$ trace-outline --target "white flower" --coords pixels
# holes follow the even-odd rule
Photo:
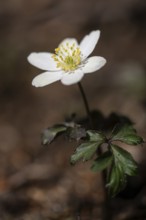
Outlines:
[[[100,31],[98,29],[97,31],[93,31],[88,35],[83,38],[80,44],[78,44],[77,40],[73,38],[67,38],[63,40],[55,51],[55,54],[49,53],[50,52],[31,53],[28,57],[28,59],[29,63],[43,70],[45,70],[45,72],[40,74],[33,79],[32,84],[34,86],[38,87],[42,87],[50,84],[56,81],[61,80],[61,82],[65,85],[71,85],[77,83],[83,78],[84,74],[94,72],[98,70],[103,66],[105,65],[106,61],[103,57],[97,56],[93,56],[89,58],[87,58],[92,52],[94,49],[98,41],[100,35]]]

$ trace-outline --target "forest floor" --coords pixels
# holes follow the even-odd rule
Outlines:
[[[76,113],[78,119],[86,117],[82,100],[76,85],[67,87],[58,82],[47,87],[39,89],[31,86],[31,80],[40,71],[29,65],[26,58],[33,51],[52,51],[64,37],[75,37],[79,40],[93,29],[101,29],[101,37],[94,53],[107,59],[107,65],[97,73],[84,78],[83,83],[91,109],[98,109],[106,119],[114,112],[128,117],[132,120],[139,135],[146,139],[146,60],[145,56],[146,46],[146,33],[145,29],[146,21],[146,9],[144,1],[120,1],[116,4],[114,0],[109,3],[105,1],[90,1],[80,0],[76,2],[69,0],[58,1],[54,0],[33,1],[29,2],[24,0],[13,0],[9,2],[2,0],[0,10],[0,24],[1,28],[0,63],[1,74],[0,79],[0,101],[1,105],[0,112],[0,219],[5,220],[73,220],[102,219],[104,196],[100,173],[92,173],[90,169],[90,162],[84,163],[79,163],[74,166],[70,166],[70,157],[78,143],[73,141],[69,142],[63,137],[58,137],[56,141],[48,146],[41,146],[41,134],[44,129],[56,123],[62,122]],[[111,200],[110,207],[113,220],[146,220],[146,176],[145,172],[146,162],[146,149],[144,143],[143,147],[127,147],[139,165],[139,176],[128,179],[128,185],[124,192]]]

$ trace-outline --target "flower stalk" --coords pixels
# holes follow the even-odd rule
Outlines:
[[[88,102],[83,88],[81,83],[79,81],[78,86],[80,91],[84,104],[86,112],[89,122],[91,128],[93,129],[93,123],[90,111]]]
[[[103,220],[108,220],[110,215],[111,218],[111,213],[109,211],[109,206],[110,202],[109,201],[107,187],[106,189],[107,174],[106,170],[103,170],[101,173],[102,183],[103,191],[105,200],[104,201],[103,218]],[[94,126],[90,110],[88,102],[82,85],[80,81],[78,84],[78,86],[80,91],[84,104],[87,115],[89,122],[90,128],[93,129],[94,129]],[[99,146],[97,151],[97,155],[99,158],[102,154],[102,150],[100,146]]]

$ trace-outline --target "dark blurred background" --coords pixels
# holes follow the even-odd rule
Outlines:
[[[65,86],[58,82],[43,88],[36,88],[31,86],[32,78],[42,71],[30,65],[27,61],[27,56],[32,52],[53,51],[62,40],[67,37],[74,37],[80,40],[91,31],[97,29],[101,30],[101,36],[94,53],[107,59],[107,65],[96,73],[85,76],[82,82],[92,109],[97,109],[103,113],[105,117],[114,112],[128,116],[133,122],[139,134],[146,138],[146,4],[145,0],[108,0],[73,0],[8,0],[0,0],[0,7],[0,112],[0,219],[30,220],[53,219],[74,219],[76,211],[80,205],[90,208],[92,206],[93,216],[100,219],[103,196],[101,185],[100,174],[93,174],[90,170],[90,163],[84,164],[77,164],[74,168],[69,165],[69,158],[77,144],[60,138],[54,143],[48,147],[41,146],[40,134],[44,129],[69,117],[72,113],[76,112],[78,117],[85,116],[84,106],[77,86]],[[140,175],[136,181],[142,186],[138,194],[132,201],[120,199],[113,205],[112,209],[116,220],[121,219],[139,219],[143,220],[146,215],[144,208],[146,204],[145,181],[145,168],[146,152],[145,147],[133,147],[129,149],[137,161],[141,164]],[[88,213],[81,213],[87,219]]]

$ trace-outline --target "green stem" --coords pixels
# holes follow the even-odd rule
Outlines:
[[[83,100],[86,112],[89,120],[90,126],[92,128],[93,128],[93,124],[90,111],[87,99],[83,88],[81,83],[79,82],[78,84],[81,95]]]
[[[103,183],[103,188],[105,200],[104,207],[103,216],[103,220],[108,220],[111,215],[109,214],[111,214],[109,210],[110,208],[110,204],[108,196],[106,186],[105,187],[106,183],[106,180],[107,174],[104,170],[101,174]],[[94,128],[92,119],[88,103],[84,90],[81,83],[79,82],[78,84],[79,88],[84,104],[87,115],[89,120],[90,126],[93,129]],[[102,154],[102,149],[99,147],[97,152],[98,156],[101,156]],[[110,218],[110,219],[111,220],[113,218]]]

